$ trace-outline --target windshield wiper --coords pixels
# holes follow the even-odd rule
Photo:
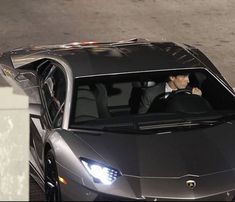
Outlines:
[[[193,123],[189,121],[185,121],[185,122],[168,123],[155,124],[151,125],[145,125],[139,126],[139,129],[142,130],[160,129],[169,128],[173,128],[183,126],[191,126],[198,125],[198,123]]]
[[[139,126],[139,129],[142,130],[161,129],[171,128],[184,127],[201,126],[201,125],[206,126],[212,126],[219,122],[216,120],[201,120],[199,121],[186,121],[170,123],[163,123],[159,124],[145,125]]]
[[[123,132],[134,133],[138,132],[138,127],[135,123],[131,122],[127,122],[129,123],[124,123],[106,124],[96,124],[98,125],[91,124],[85,124],[81,125],[78,127],[76,127],[76,129],[81,130],[89,130],[103,132]],[[75,128],[74,126],[73,128]]]
[[[179,117],[166,120],[166,119],[145,120],[139,119],[133,120],[129,122],[96,123],[92,122],[90,123],[86,123],[78,125],[73,125],[72,128],[77,129],[88,130],[100,132],[106,132],[129,133],[143,133],[143,131],[147,132],[149,130],[154,130],[158,129],[160,130],[164,130],[168,128],[180,128],[184,127],[187,128],[199,126],[203,126],[208,127],[224,123],[233,120],[235,120],[235,113],[233,112],[222,112],[224,113],[219,112],[221,113],[212,114],[208,114],[203,117],[196,115],[192,117],[185,117],[184,113],[183,115]]]

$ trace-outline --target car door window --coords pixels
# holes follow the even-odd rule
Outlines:
[[[64,73],[57,67],[53,66],[47,75],[44,75],[45,77],[42,84],[42,91],[44,98],[45,102],[43,103],[45,104],[49,115],[50,121],[52,123],[54,122],[55,127],[60,127],[62,123],[62,119],[63,115],[65,98],[66,90],[66,82]]]

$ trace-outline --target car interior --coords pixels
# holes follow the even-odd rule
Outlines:
[[[97,119],[102,119],[116,117],[122,117],[134,115],[138,115],[138,111],[141,97],[145,89],[151,88],[166,80],[170,73],[170,72],[158,72],[139,75],[99,78],[92,78],[85,80],[79,80],[79,86],[76,88],[74,97],[76,98],[73,105],[75,109],[73,111],[74,122],[82,122]],[[147,113],[192,113],[196,114],[205,113],[214,110],[223,110],[234,109],[234,96],[215,77],[205,70],[200,69],[200,70],[191,71],[189,76],[190,82],[187,91],[189,91],[193,87],[197,87],[201,89],[203,93],[202,96],[193,95],[183,92],[178,92],[168,100],[167,104],[163,108],[158,101],[154,101]]]

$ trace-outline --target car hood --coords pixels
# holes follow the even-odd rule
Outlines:
[[[211,127],[203,128],[197,128],[189,130],[174,131],[166,131],[163,133],[141,134],[129,134],[109,132],[103,132],[98,135],[84,134],[78,134],[90,147],[104,159],[105,163],[120,170],[123,175],[146,177],[165,177],[163,178],[180,177],[190,175],[200,176],[230,170],[235,168],[235,140],[234,131],[235,129],[234,122],[230,122]]]

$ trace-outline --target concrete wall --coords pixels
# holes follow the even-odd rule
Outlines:
[[[13,82],[8,78],[0,76],[0,201],[29,201],[29,126],[28,103],[28,98],[21,89],[17,88],[14,82]]]

